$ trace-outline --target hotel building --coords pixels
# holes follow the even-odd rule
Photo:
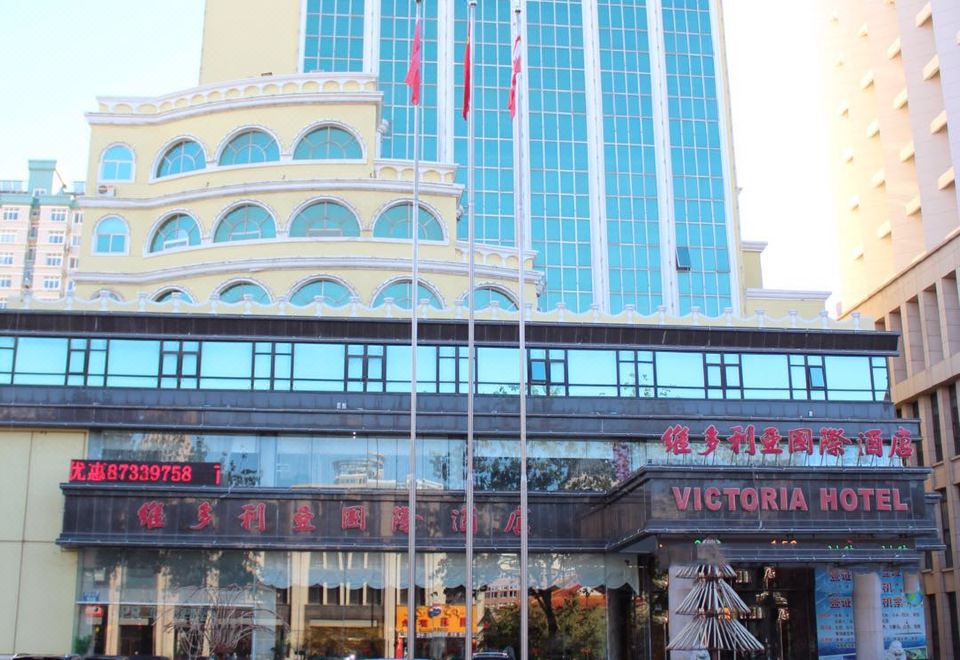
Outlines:
[[[821,313],[824,294],[762,290],[758,245],[738,238],[719,7],[707,0],[526,0],[517,25],[507,3],[480,3],[476,33],[477,227],[476,511],[465,511],[467,258],[463,209],[465,130],[457,104],[466,4],[425,2],[424,155],[420,209],[413,209],[412,117],[403,80],[409,57],[413,3],[388,0],[207,0],[200,85],[156,98],[102,98],[91,114],[90,170],[101,176],[82,203],[88,224],[75,290],[56,303],[25,296],[0,318],[0,459],[16,468],[2,486],[8,521],[0,547],[13,571],[1,577],[0,650],[175,656],[231,652],[255,658],[399,657],[416,627],[416,657],[445,658],[464,654],[466,589],[476,594],[477,649],[519,649],[519,387],[524,369],[528,404],[531,658],[664,658],[666,643],[686,622],[675,610],[692,585],[675,571],[696,558],[703,539],[716,538],[752,611],[745,623],[777,659],[847,654],[876,659],[892,646],[926,648],[917,577],[921,553],[940,548],[934,517],[938,504],[922,487],[928,471],[913,464],[918,424],[894,417],[885,365],[899,339],[854,315],[839,324]],[[417,471],[407,471],[411,377],[410,313],[419,319]],[[514,31],[524,46],[518,140],[505,108]],[[418,530],[416,583],[408,585],[405,549],[411,524]],[[465,584],[464,532],[476,529],[474,584]],[[528,211],[528,244],[516,245],[515,195]],[[529,308],[526,358],[521,367],[517,323],[519,305]],[[413,226],[420,236],[420,282],[410,281]],[[419,489],[417,511],[405,508],[410,478]],[[416,589],[417,612],[405,611],[409,588]],[[517,286],[521,258],[528,277]]]

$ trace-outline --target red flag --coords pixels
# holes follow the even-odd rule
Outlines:
[[[414,106],[419,105],[420,100],[421,80],[421,61],[422,39],[421,27],[422,19],[418,18],[415,29],[409,68],[404,81],[412,89],[411,102]]]
[[[521,70],[521,61],[520,36],[518,35],[515,40],[513,51],[513,70],[509,95],[508,107],[512,119],[515,118],[517,108],[516,101],[518,77]]]
[[[469,112],[470,106],[471,70],[472,66],[471,59],[471,45],[472,29],[473,27],[472,22],[468,25],[468,29],[465,53],[464,58],[464,85],[462,115],[463,119],[466,120]]]

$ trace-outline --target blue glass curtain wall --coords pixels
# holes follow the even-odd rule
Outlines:
[[[42,337],[6,337],[0,337],[0,384],[178,389],[358,392],[410,392],[410,346],[398,344]],[[662,350],[531,347],[528,352],[528,388],[533,396],[591,396],[642,398],[868,401],[886,399],[888,386],[885,358],[864,356]],[[417,371],[418,391],[426,393],[466,393],[466,347],[450,345],[421,345],[418,349]],[[479,346],[477,352],[477,392],[482,395],[516,395],[519,381],[517,349],[509,346]]]

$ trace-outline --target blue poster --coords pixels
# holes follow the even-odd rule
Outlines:
[[[853,605],[853,576],[847,569],[817,569],[815,590],[816,604],[818,648],[820,660],[856,660],[855,647]],[[923,601],[921,593],[905,594],[902,572],[897,571],[881,571],[881,580],[884,647],[888,652],[888,658],[897,659],[925,660],[927,656]]]

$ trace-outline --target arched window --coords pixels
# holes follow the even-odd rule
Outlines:
[[[162,157],[157,169],[158,178],[204,169],[206,164],[205,155],[201,146],[192,140],[181,140],[169,148]]]
[[[347,131],[333,126],[324,126],[313,130],[303,137],[297,145],[293,155],[294,160],[356,159],[362,159],[362,151],[361,146],[355,137]]]
[[[134,157],[132,151],[124,145],[114,145],[102,152],[99,175],[99,182],[120,182],[133,180]]]
[[[201,237],[199,227],[193,218],[185,214],[175,214],[164,221],[156,231],[150,245],[150,252],[153,253],[200,244]]]
[[[279,160],[279,148],[275,140],[268,134],[260,130],[249,130],[241,133],[232,139],[224,148],[220,156],[219,165],[224,166],[259,163]]]
[[[346,287],[336,281],[320,279],[307,284],[299,288],[290,298],[291,305],[304,306],[315,303],[315,297],[322,297],[325,304],[331,307],[343,307],[350,302],[351,293]]]
[[[358,221],[351,211],[342,205],[331,201],[320,201],[310,205],[301,211],[292,222],[289,232],[290,237],[356,237],[360,235],[360,229]]]
[[[93,252],[99,254],[125,254],[127,250],[128,229],[126,223],[122,218],[115,216],[108,216],[97,223],[94,236]]]
[[[393,298],[393,304],[402,309],[411,309],[411,283],[408,279],[407,281],[398,281],[382,289],[374,301],[373,307],[379,307],[385,303],[386,298]],[[443,309],[440,301],[432,291],[421,283],[418,286],[417,302],[424,299],[428,301],[429,305],[437,309]]]
[[[220,292],[219,297],[222,302],[231,303],[242,302],[245,295],[250,295],[253,302],[264,304],[269,304],[270,300],[269,296],[263,288],[255,284],[246,282],[231,285]]]
[[[277,235],[274,220],[266,210],[258,206],[247,204],[238,207],[229,212],[221,221],[216,230],[214,238],[214,243],[273,238]]]
[[[412,239],[411,222],[413,203],[403,203],[391,207],[384,211],[377,219],[374,225],[373,236],[379,238]],[[421,206],[418,219],[420,240],[443,241],[443,231],[436,217],[429,211]]]
[[[517,311],[517,304],[507,295],[496,289],[487,287],[479,288],[474,291],[474,302],[476,311],[488,308],[493,300],[498,302],[500,309],[511,311]],[[468,297],[464,297],[465,305]]]
[[[99,289],[92,295],[91,300],[98,300],[105,299],[110,300],[114,302],[122,302],[122,297],[117,293],[108,289]]]
[[[195,302],[189,294],[182,290],[178,289],[169,289],[156,296],[154,300],[159,303],[167,302],[173,300],[174,294],[179,293],[180,300],[184,302],[191,303]]]

